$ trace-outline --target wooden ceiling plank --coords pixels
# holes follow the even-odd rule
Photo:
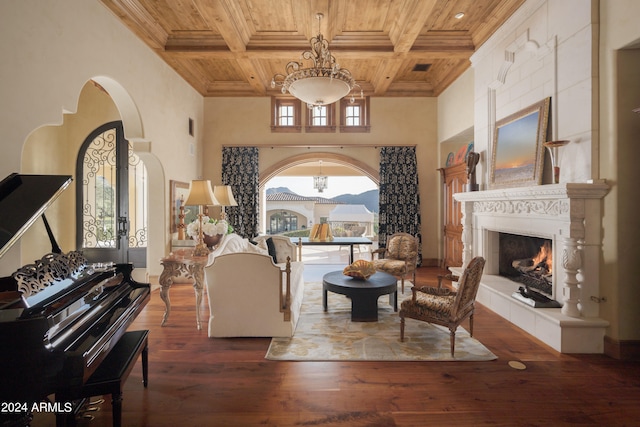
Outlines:
[[[470,56],[525,0],[100,0],[112,13],[153,50],[203,96],[267,96],[279,92],[269,87],[272,73],[283,72],[288,61],[299,60],[302,52],[310,49],[309,39],[319,33],[315,13],[324,13],[320,30],[329,43],[331,51],[340,65],[351,70],[358,83],[369,96],[436,96],[468,68]],[[433,64],[427,73],[418,75],[411,69],[417,64]],[[462,20],[453,19],[456,12],[466,12]]]
[[[375,88],[374,95],[381,96],[385,94],[394,80],[396,75],[398,74],[403,61],[401,60],[382,60],[382,66],[378,66],[377,71],[371,82]]]
[[[213,2],[205,0],[192,0],[209,26],[216,28],[221,35],[227,45],[232,52],[242,52],[246,50],[246,46],[249,42],[251,35],[248,28],[240,7],[236,1],[228,0],[221,0]]]
[[[149,46],[154,50],[163,49],[168,38],[168,33],[160,26],[149,12],[136,0],[101,0],[101,2],[113,12],[119,19],[125,23],[127,27],[145,42]]]
[[[246,58],[238,58],[238,64],[243,73],[246,80],[255,91],[260,95],[266,95],[266,81],[271,82],[271,76],[267,77],[263,69],[260,67],[259,62]]]
[[[403,8],[405,12],[402,19],[397,20],[390,32],[390,38],[394,45],[395,52],[408,52],[411,48],[419,35],[438,0],[407,0]]]

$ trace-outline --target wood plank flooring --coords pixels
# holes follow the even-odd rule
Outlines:
[[[569,426],[573,425],[614,426],[640,426],[640,363],[619,361],[600,355],[562,355],[481,306],[476,309],[474,336],[499,357],[492,362],[278,362],[263,359],[271,339],[264,338],[209,339],[205,328],[199,332],[195,326],[193,289],[187,284],[174,286],[171,291],[172,313],[167,326],[159,327],[164,307],[157,290],[153,292],[151,301],[131,329],[149,329],[149,388],[143,389],[140,360],[125,385],[123,408],[123,426],[457,426]],[[79,420],[81,426],[111,426],[110,396],[105,396],[106,401],[91,421]],[[420,267],[417,278],[418,285],[434,284],[440,269]],[[33,426],[55,425],[52,414],[36,414]],[[526,364],[526,370],[516,370],[507,365],[512,359]],[[201,311],[205,319],[209,315],[206,301]]]

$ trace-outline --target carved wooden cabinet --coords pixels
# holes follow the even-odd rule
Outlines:
[[[460,203],[453,198],[453,194],[465,191],[465,185],[468,179],[466,162],[448,167],[438,169],[441,173],[443,188],[443,232],[444,252],[443,267],[446,268],[452,266],[462,266],[462,254],[463,246],[461,237],[463,228],[461,221],[462,215]]]

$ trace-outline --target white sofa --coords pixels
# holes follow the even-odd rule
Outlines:
[[[281,236],[261,236],[255,239],[260,245],[254,245],[236,235],[227,235],[216,250],[210,256],[210,263],[205,268],[205,275],[210,311],[208,333],[209,337],[289,337],[293,335],[298,321],[304,292],[303,263],[297,261],[296,246],[291,243],[289,238]],[[276,253],[277,264],[265,248],[268,237],[271,237]]]

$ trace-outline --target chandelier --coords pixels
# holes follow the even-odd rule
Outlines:
[[[324,39],[320,31],[320,22],[323,17],[323,13],[317,13],[318,25],[318,35],[310,39],[311,49],[302,53],[301,58],[312,61],[314,67],[304,68],[302,62],[292,61],[287,64],[286,69],[287,76],[279,73],[274,75],[271,82],[271,87],[281,86],[281,91],[284,95],[288,92],[295,97],[306,103],[309,108],[317,106],[332,104],[346,96],[356,87],[360,88],[348,69],[341,69],[334,56],[330,53],[328,41]],[[351,103],[355,101],[352,94]],[[360,97],[364,96],[361,89]]]
[[[320,193],[322,193],[328,186],[328,177],[323,175],[322,174],[322,160],[320,160],[319,163],[319,175],[313,177],[313,183],[314,189],[315,189]]]

